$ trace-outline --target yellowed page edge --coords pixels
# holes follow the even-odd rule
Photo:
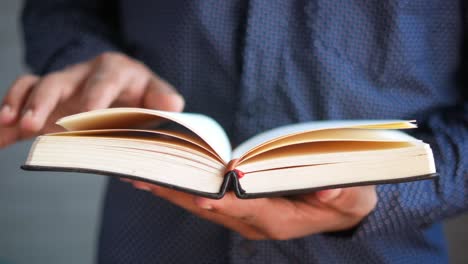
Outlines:
[[[205,150],[211,154],[215,158],[220,162],[224,164],[224,162],[219,155],[210,148],[207,143],[198,138],[190,136],[186,134],[174,131],[164,130],[154,130],[132,129],[102,129],[98,130],[88,130],[70,131],[47,134],[53,136],[85,136],[89,135],[91,136],[96,135],[105,137],[105,134],[120,133],[147,133],[172,137],[192,144]],[[141,140],[147,140],[151,141],[153,139],[148,137],[147,139],[142,135]],[[161,141],[164,139],[158,138],[157,141]],[[126,135],[125,138],[128,138]],[[131,135],[129,138],[132,138]],[[137,138],[140,139],[140,137]]]
[[[147,125],[154,123],[162,122],[165,120],[169,120],[179,124],[190,130],[198,136],[215,152],[221,157],[223,161],[227,164],[231,158],[231,146],[226,134],[220,125],[216,121],[209,117],[204,115],[191,113],[180,113],[137,108],[111,108],[91,111],[65,117],[57,121],[57,124],[68,130],[114,129],[139,128],[143,125]]]
[[[337,121],[317,121],[288,125],[266,131],[251,138],[240,145],[233,151],[233,158],[240,159],[246,156],[251,152],[275,141],[285,138],[315,131],[337,129],[343,128],[366,129],[381,129],[380,127],[384,125],[388,129],[403,129],[416,128],[416,124],[411,123],[415,120],[339,120]]]

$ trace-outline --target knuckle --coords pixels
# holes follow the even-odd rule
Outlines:
[[[124,83],[131,84],[135,83],[139,85],[137,86],[143,87],[142,83],[146,84],[148,79],[153,75],[151,71],[142,63],[129,57],[124,54],[119,53],[115,52],[105,52],[97,57],[96,67],[95,75],[90,78],[94,81],[92,82],[101,81],[104,79],[108,80],[112,80],[117,83]]]
[[[119,62],[127,59],[126,55],[123,54],[118,52],[110,51],[106,51],[97,56],[97,61],[102,64],[113,63]]]
[[[116,52],[111,52],[108,51],[104,52],[97,56],[97,60],[103,62],[101,61],[106,61],[111,60],[116,56],[115,53]]]
[[[66,82],[65,81],[65,79],[63,73],[59,72],[54,72],[47,75],[41,80],[39,88],[42,85],[53,85]]]
[[[16,86],[20,85],[24,83],[28,83],[32,81],[37,80],[39,77],[35,75],[30,74],[26,74],[19,77],[13,82],[12,86]]]
[[[116,52],[104,52],[97,57],[98,64],[102,66],[109,66],[109,68],[114,68],[119,73],[128,73],[140,72],[150,73],[149,69],[141,62],[132,58],[131,58],[124,54]]]

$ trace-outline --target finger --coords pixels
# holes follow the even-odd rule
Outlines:
[[[211,210],[220,214],[233,217],[251,225],[256,229],[271,239],[280,240],[290,239],[334,229],[342,226],[342,221],[338,212],[330,209],[319,206],[314,206],[299,200],[293,200],[282,198],[270,198],[245,200],[237,199],[231,193],[220,200],[212,200],[204,198],[197,198],[196,203],[202,208],[210,208]]]
[[[152,190],[154,194],[175,204],[203,218],[216,223],[222,225],[239,233],[245,237],[254,240],[264,239],[267,237],[255,228],[234,218],[219,214],[218,212],[204,209],[196,205],[194,201],[198,198],[192,195],[162,187],[158,186],[154,186]]]
[[[28,96],[29,92],[39,79],[36,75],[24,75],[16,80],[12,85],[10,89],[6,95],[3,101],[2,107],[0,111],[0,125],[10,125],[14,123],[17,119],[22,108]]]
[[[336,199],[341,195],[342,191],[341,187],[336,189],[332,189],[319,191],[316,193],[316,197],[317,197],[319,201],[326,203],[327,202],[332,201]]]
[[[11,127],[0,127],[0,149],[6,147],[11,144],[15,143],[19,138],[20,132],[19,134],[18,128],[17,126],[13,126]]]
[[[279,240],[288,239],[301,234],[295,223],[299,223],[303,226],[305,224],[299,222],[303,219],[302,212],[299,212],[293,202],[287,199],[281,198],[238,199],[232,192],[226,194],[221,200],[215,200],[199,197],[195,199],[196,204],[201,208],[205,208],[222,215],[239,220],[251,226],[264,235],[270,238]]]
[[[200,197],[195,200],[195,203],[200,207],[208,210],[212,210],[224,215],[240,219],[250,224],[256,224],[259,215],[265,215],[264,209],[272,206],[272,199],[265,198],[253,199],[239,199],[231,192],[225,194],[225,195],[222,199],[218,200],[211,199]]]
[[[143,103],[143,107],[152,109],[156,109],[168,111],[180,112],[184,109],[185,102],[182,96],[168,83],[160,78],[154,77],[149,81],[144,97]]]
[[[106,65],[100,65],[96,70],[88,79],[82,92],[81,102],[82,102],[84,110],[88,111],[97,109],[101,109],[109,107],[116,99],[121,92],[124,88],[128,81],[124,75]]]
[[[132,180],[127,178],[120,177],[120,179],[119,177],[120,181],[128,183],[132,183]]]
[[[39,132],[44,126],[49,117],[59,103],[69,98],[80,85],[89,70],[89,66],[84,63],[73,66],[63,71],[56,72],[45,76],[42,80],[37,83],[35,89],[31,92],[27,101],[23,109],[23,116],[21,120],[21,128],[26,132]]]
[[[135,188],[146,191],[153,191],[151,190],[157,186],[151,184],[139,181],[127,179],[125,179],[128,182],[132,184]],[[121,180],[125,180],[123,179],[125,178],[121,178]]]

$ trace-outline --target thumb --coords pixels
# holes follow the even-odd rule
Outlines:
[[[316,194],[316,198],[317,196],[318,200],[325,203],[330,202],[336,199],[341,195],[342,191],[341,187],[336,189],[331,189],[319,191]]]
[[[167,111],[180,112],[184,109],[185,102],[182,96],[177,92],[175,88],[165,81],[159,78],[155,77],[150,80],[146,88],[143,100],[143,105],[145,108],[162,110]]]
[[[317,197],[322,203],[332,207],[342,212],[356,215],[360,215],[364,216],[368,214],[371,210],[375,208],[378,199],[376,191],[374,186],[360,186],[358,187],[352,187],[340,189],[336,189],[321,191],[316,193]]]

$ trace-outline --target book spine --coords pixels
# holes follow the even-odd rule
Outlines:
[[[245,190],[241,187],[239,180],[241,178],[245,175],[244,174],[242,171],[235,169],[230,171],[231,179],[231,187],[234,191],[235,195],[239,198],[245,198],[246,194]]]

